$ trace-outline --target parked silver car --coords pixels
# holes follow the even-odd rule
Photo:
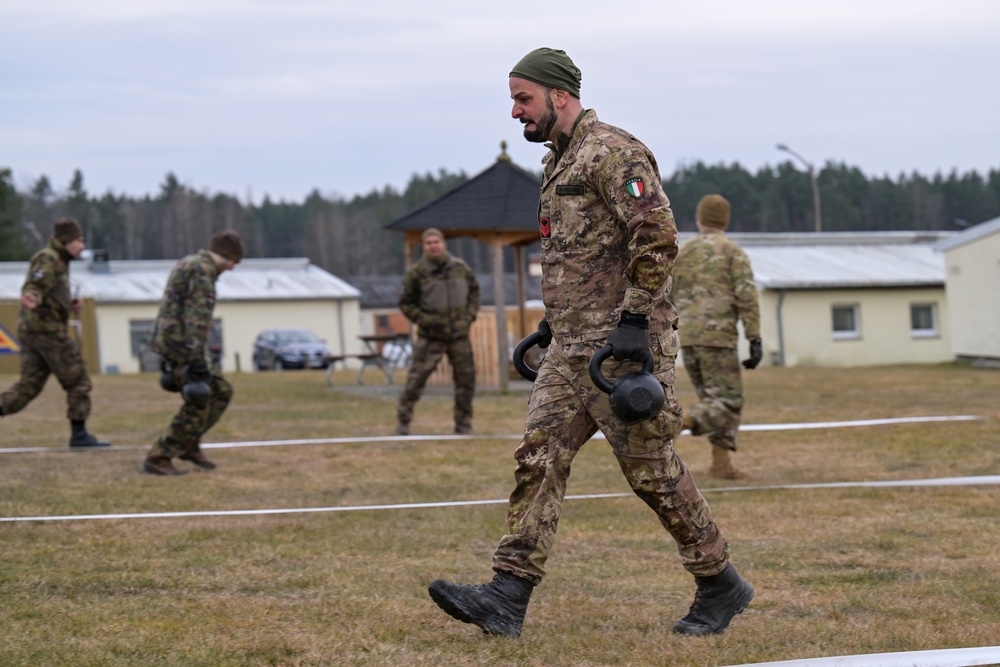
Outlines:
[[[262,331],[255,340],[253,354],[253,365],[256,370],[272,370],[315,368],[326,368],[328,364],[327,358],[331,354],[325,341],[309,330],[295,329],[276,329]]]

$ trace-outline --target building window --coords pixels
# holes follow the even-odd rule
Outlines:
[[[915,338],[926,338],[938,336],[937,325],[936,304],[910,304],[911,335]]]
[[[857,305],[836,305],[832,307],[832,319],[833,337],[836,340],[855,339],[861,338],[859,318],[859,310]]]

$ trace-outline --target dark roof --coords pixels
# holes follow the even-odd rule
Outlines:
[[[540,187],[540,178],[514,165],[504,151],[491,167],[435,200],[387,225],[386,229],[397,231],[422,230],[433,227],[449,235],[456,235],[460,232],[515,232],[538,231],[537,210]]]
[[[347,281],[361,292],[360,304],[362,308],[371,309],[397,308],[402,282],[402,275],[357,275],[349,277]],[[477,274],[477,280],[480,286],[481,296],[481,305],[495,305],[493,274]],[[526,276],[525,281],[526,300],[541,300],[540,277]],[[513,305],[516,300],[516,289],[517,279],[515,274],[506,274],[504,278],[504,293],[509,305]]]

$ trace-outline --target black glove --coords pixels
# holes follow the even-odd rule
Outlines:
[[[538,347],[544,349],[548,347],[552,341],[553,336],[552,335],[551,329],[546,319],[543,318],[538,325],[538,332],[542,335],[537,344]]]
[[[747,369],[753,369],[757,367],[762,360],[763,356],[762,340],[760,338],[756,338],[749,341],[750,345],[750,357],[742,362],[742,365]]]
[[[648,329],[648,318],[644,315],[636,315],[626,311],[622,311],[618,327],[612,331],[608,338],[608,343],[612,348],[612,355],[616,361],[628,360],[642,362],[651,353],[650,349]]]

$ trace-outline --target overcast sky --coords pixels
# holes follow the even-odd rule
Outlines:
[[[783,142],[812,163],[843,162],[872,176],[1000,169],[1000,0],[666,0],[620,4],[606,0],[512,3],[445,0],[33,0],[0,0],[0,167],[11,167],[17,187],[26,189],[44,174],[62,191],[79,168],[89,194],[157,194],[168,171],[195,190],[227,193],[258,204],[264,196],[298,202],[314,189],[328,196],[349,197],[389,186],[401,190],[413,174],[463,171],[471,177],[493,163],[504,140],[516,164],[536,171],[545,149],[523,140],[519,123],[511,118],[507,74],[522,55],[539,45],[565,49],[583,72],[581,100],[603,120],[630,130],[653,150],[665,178],[679,166],[695,162],[738,164],[753,170],[793,158],[774,147]]]

